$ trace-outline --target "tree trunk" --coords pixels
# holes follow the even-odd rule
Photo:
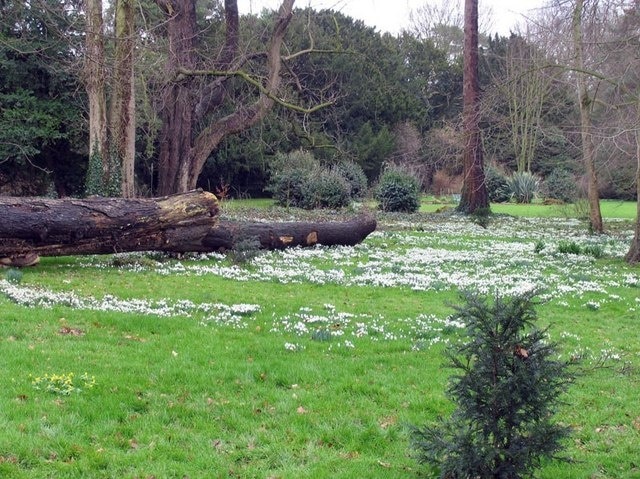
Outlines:
[[[120,165],[122,176],[121,190],[124,197],[130,198],[135,196],[135,182],[134,173],[135,151],[135,96],[134,73],[134,19],[133,0],[117,0],[115,6],[115,52],[113,90],[111,101],[111,111],[110,128],[112,148]]]
[[[85,8],[87,20],[86,49],[84,64],[85,87],[87,92],[89,107],[89,156],[98,155],[102,159],[104,168],[104,160],[107,154],[107,122],[105,86],[104,30],[102,12],[102,0],[86,0]]]
[[[266,66],[258,98],[251,104],[240,105],[231,113],[217,117],[206,116],[222,99],[211,101],[213,93],[209,88],[200,89],[196,86],[193,72],[197,63],[193,40],[197,35],[194,0],[155,0],[167,16],[170,54],[166,64],[167,84],[163,93],[162,128],[159,159],[159,194],[165,195],[193,189],[208,158],[226,137],[242,132],[262,120],[273,105],[280,82],[280,73],[282,64],[281,49],[285,33],[292,17],[294,0],[283,0],[275,20],[273,31],[267,45]],[[232,65],[238,45],[238,15],[237,0],[225,0],[225,13],[227,20],[226,42],[220,57],[214,64],[233,73]],[[198,125],[204,118],[208,122],[199,130]]]
[[[195,0],[156,0],[167,18],[167,27],[169,44],[165,73],[168,81],[163,90],[160,116],[162,120],[162,127],[160,138],[158,194],[163,195],[187,191],[188,168],[192,160],[192,140],[194,124],[193,113],[197,87],[192,77],[179,76],[178,71],[182,68],[192,69],[196,66],[195,43],[197,31]]]
[[[588,191],[587,191],[590,215],[590,224],[592,232],[603,233],[603,223],[601,214],[597,178],[597,173],[595,161],[595,148],[592,133],[593,123],[591,113],[594,101],[589,94],[585,72],[584,43],[582,23],[582,17],[584,4],[583,0],[577,0],[575,6],[572,22],[575,60],[575,69],[577,73],[577,79],[578,93],[583,159],[587,176]]]
[[[635,233],[629,250],[625,258],[628,263],[632,264],[636,264],[640,263],[640,123],[637,123],[635,134],[637,167],[636,174],[636,191],[637,213],[635,227]],[[636,106],[637,120],[640,120],[640,96],[636,98]]]
[[[241,222],[221,221],[209,232],[202,242],[205,248],[202,250],[192,249],[188,251],[206,251],[235,249],[238,244],[244,240],[255,240],[260,249],[282,249],[299,246],[304,247],[319,244],[327,246],[341,245],[346,246],[352,246],[361,242],[372,232],[376,229],[376,220],[370,216],[362,216],[345,222],[324,222],[320,223],[304,222],[263,223],[259,222]]]
[[[194,191],[183,194],[154,199],[131,199],[94,197],[81,200],[10,197],[0,197],[0,256],[16,256],[34,253],[41,255],[103,254],[126,251],[165,250],[204,237],[215,224],[219,211],[218,202],[214,195],[200,191]]]
[[[372,217],[364,216],[345,222],[295,222],[275,223],[218,221],[219,205],[214,195],[198,190],[155,199],[89,198],[84,200],[4,197],[0,197],[0,266],[25,266],[37,262],[38,256],[105,254],[128,251],[209,252],[233,249],[243,240],[257,242],[256,246],[263,249],[282,249],[295,246],[332,245],[354,245],[365,239],[376,227],[376,221]]]
[[[465,213],[470,214],[480,209],[485,209],[489,207],[488,195],[485,182],[480,126],[480,94],[478,74],[478,0],[465,0],[465,14],[463,72],[463,131],[465,142],[463,156],[463,185],[460,203],[456,210]]]

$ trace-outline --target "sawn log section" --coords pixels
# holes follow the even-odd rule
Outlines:
[[[215,196],[199,189],[182,194],[150,199],[95,198],[79,199],[59,199],[0,197],[0,258],[5,265],[20,265],[20,257],[101,254],[131,251],[204,252],[233,249],[238,242],[245,239],[257,239],[263,249],[278,249],[296,246],[329,245],[355,245],[377,228],[375,219],[365,216],[342,222],[241,222],[219,221],[219,205]]]

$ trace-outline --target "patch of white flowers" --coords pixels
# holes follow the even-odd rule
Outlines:
[[[212,323],[231,325],[237,327],[247,327],[245,319],[261,310],[260,304],[236,304],[228,305],[220,303],[197,303],[187,300],[170,301],[166,300],[155,301],[138,299],[121,299],[111,295],[106,295],[101,298],[87,297],[81,297],[72,292],[55,292],[42,288],[37,288],[14,284],[4,280],[0,280],[0,292],[16,303],[28,307],[51,309],[56,306],[66,306],[74,309],[85,310],[107,311],[168,317],[180,316],[187,317],[199,316],[203,324]]]
[[[616,266],[596,261],[592,255],[558,253],[559,241],[570,241],[582,246],[596,246],[608,257],[622,258],[627,250],[633,232],[615,236],[588,236],[579,221],[571,219],[547,219],[509,218],[492,219],[492,226],[488,231],[462,217],[453,216],[445,222],[393,224],[395,230],[375,231],[364,243],[354,246],[298,248],[266,252],[253,258],[246,266],[230,265],[223,254],[190,255],[187,261],[123,261],[123,268],[132,271],[152,270],[162,275],[220,276],[232,281],[267,281],[283,283],[335,284],[354,287],[406,288],[415,291],[475,290],[481,293],[522,294],[533,290],[542,291],[540,298],[570,308],[569,299],[579,299],[583,308],[596,311],[609,302],[622,303],[630,312],[639,307],[640,296],[625,300],[616,292],[622,288],[640,288],[640,276],[632,273],[621,273]],[[271,315],[270,332],[299,340],[284,342],[285,351],[304,351],[306,341],[327,342],[329,348],[354,349],[359,341],[404,341],[408,349],[419,351],[437,344],[448,344],[466,326],[459,321],[427,314],[405,318],[339,311],[334,304],[326,303],[320,312],[308,307],[283,315]],[[16,303],[29,307],[51,308],[55,306],[171,317],[195,317],[202,325],[222,325],[245,329],[251,317],[263,311],[258,304],[195,303],[188,300],[169,300],[121,299],[108,294],[101,298],[82,297],[72,292],[55,292],[0,280],[0,292]],[[83,260],[85,267],[113,267],[112,263],[97,257]],[[578,348],[572,354],[577,357],[606,355],[610,359],[615,358],[615,352],[597,355]]]
[[[582,246],[598,246],[606,256],[621,258],[627,252],[632,232],[616,236],[589,236],[580,221],[572,219],[501,218],[492,220],[492,226],[488,231],[461,217],[452,217],[447,222],[411,224],[413,231],[376,231],[364,243],[354,246],[298,248],[267,252],[252,259],[248,267],[227,264],[221,255],[203,255],[200,261],[156,263],[155,270],[162,275],[212,275],[238,281],[271,281],[286,284],[306,283],[372,287],[405,287],[416,291],[473,290],[483,293],[519,294],[531,290],[543,291],[542,300],[562,300],[566,297],[581,298],[588,294],[608,295],[611,289],[622,287],[638,287],[640,278],[633,274],[621,275],[616,267],[600,264],[594,271],[595,257],[585,254],[565,254],[557,252],[560,241],[570,241]],[[534,248],[539,243],[545,247]]]

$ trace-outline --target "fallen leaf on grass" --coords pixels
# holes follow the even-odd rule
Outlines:
[[[307,412],[307,411],[304,407],[300,406],[296,410],[298,414],[306,414]]]
[[[389,417],[382,418],[379,422],[379,424],[382,429],[386,429],[396,424],[397,422],[397,417],[395,416],[387,416]]]
[[[341,453],[340,456],[341,457],[345,459],[355,459],[359,457],[360,456],[359,452],[355,451],[351,451],[346,453]]]
[[[80,336],[84,336],[85,335],[85,331],[81,330],[83,329],[68,327],[69,326],[64,326],[59,329],[58,333],[62,335]]]
[[[124,339],[135,341],[143,343],[144,342],[147,340],[136,335],[126,334],[122,337],[124,337]]]

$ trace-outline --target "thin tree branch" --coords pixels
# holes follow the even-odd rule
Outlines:
[[[239,78],[258,89],[259,92],[283,107],[300,113],[309,114],[331,105],[335,102],[332,101],[324,102],[316,105],[310,108],[305,108],[282,99],[276,95],[259,81],[246,72],[242,70],[229,71],[225,70],[191,70],[180,68],[178,70],[178,80],[184,77],[193,76],[235,77]]]

